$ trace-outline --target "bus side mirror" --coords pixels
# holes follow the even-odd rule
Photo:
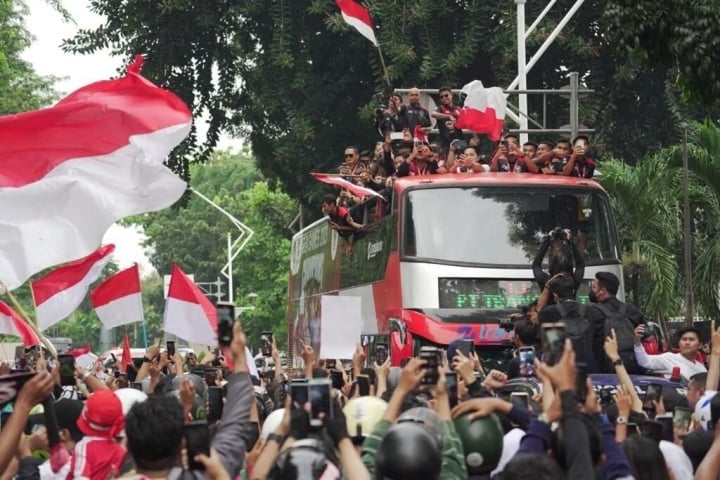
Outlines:
[[[395,331],[399,333],[401,342],[403,345],[407,345],[407,327],[405,323],[399,319],[391,318],[388,322],[390,331]]]

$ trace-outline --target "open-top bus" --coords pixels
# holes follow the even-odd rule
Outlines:
[[[499,325],[510,315],[539,296],[540,291],[533,279],[531,264],[545,235],[557,226],[583,232],[586,264],[585,279],[592,279],[597,271],[612,271],[622,280],[622,268],[615,224],[606,192],[595,181],[570,177],[509,173],[482,173],[406,177],[395,180],[388,205],[374,198],[357,207],[364,209],[365,224],[350,256],[326,217],[308,226],[293,237],[290,269],[288,315],[289,341],[288,356],[292,359],[301,339],[317,348],[319,339],[321,295],[348,295],[361,297],[362,334],[373,337],[386,336],[393,366],[417,352],[421,346],[430,345],[444,347],[457,338],[473,338],[478,353],[486,366],[501,364],[511,333]],[[581,285],[577,297],[582,302],[587,301],[589,281]]]

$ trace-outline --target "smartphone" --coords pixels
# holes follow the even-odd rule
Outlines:
[[[332,381],[332,385],[334,389],[341,390],[345,384],[343,372],[335,370],[330,372],[330,377]]]
[[[599,390],[599,394],[600,400],[601,405],[606,406],[610,405],[614,400],[611,390],[607,388],[603,388]]]
[[[674,442],[673,419],[673,414],[665,414],[661,415],[657,415],[654,420],[659,423],[662,427],[661,440],[665,440],[670,442]]]
[[[446,385],[448,393],[450,404],[450,408],[454,408],[458,403],[458,393],[457,372],[445,372],[446,381]]]
[[[420,348],[420,359],[427,361],[424,367],[425,373],[421,381],[421,385],[433,385],[437,384],[439,376],[438,370],[440,366],[440,350],[435,347],[429,347],[428,346]]]
[[[370,390],[369,377],[366,375],[358,375],[355,381],[357,383],[360,396],[370,396]]]
[[[500,140],[500,145],[505,148],[509,147],[508,146],[508,141],[504,140],[502,140],[501,142]]]
[[[457,150],[461,152],[467,148],[468,144],[468,142],[464,140],[459,140],[456,144],[455,146]]]
[[[302,408],[303,405],[309,401],[308,385],[308,381],[305,379],[295,379],[290,381],[289,388],[289,392],[293,402],[297,404]]]
[[[677,431],[679,436],[686,435],[689,431],[691,423],[691,414],[689,409],[680,407],[675,407],[673,414],[673,427],[675,431]]]
[[[166,344],[166,352],[168,356],[168,358],[172,358],[175,354],[176,350],[175,349],[175,342],[173,341],[167,341]]]
[[[388,345],[384,343],[379,343],[375,345],[375,362],[379,365],[381,365],[387,361],[388,357]]]
[[[143,390],[142,387],[142,383],[140,382],[131,382],[130,385],[131,388],[141,391]]]
[[[513,406],[522,408],[527,411],[529,410],[529,397],[527,393],[523,392],[512,392],[510,396],[510,400]]]
[[[219,302],[216,304],[217,318],[217,330],[218,344],[223,348],[231,345],[233,337],[233,328],[235,320],[235,305],[227,302]]]
[[[333,411],[331,397],[331,391],[332,385],[330,379],[310,379],[307,384],[308,393],[310,404],[310,425],[315,427],[322,426],[321,413],[330,419],[333,415]]]
[[[535,374],[535,360],[536,356],[534,347],[530,346],[528,347],[522,347],[518,349],[519,369],[521,376],[528,377],[533,377]]]
[[[210,455],[210,438],[207,420],[186,422],[184,426],[184,435],[187,452],[188,465],[190,470],[205,470],[204,465],[194,460],[194,457],[199,454]]]
[[[71,386],[76,385],[75,372],[75,358],[70,354],[59,354],[58,357],[58,362],[60,366],[60,380],[62,386]]]
[[[653,383],[651,383],[646,386],[642,409],[646,411],[651,412],[655,412],[655,406],[653,402],[659,400],[662,396],[662,385]]]
[[[207,421],[213,423],[220,420],[223,412],[223,387],[211,386],[208,389],[208,408]]]
[[[272,357],[272,340],[273,336],[272,332],[261,332],[261,353],[263,357]]]
[[[457,346],[457,350],[461,352],[466,358],[470,358],[471,354],[474,350],[474,341],[471,339],[462,339]]]
[[[549,365],[554,365],[559,359],[563,351],[566,337],[565,323],[557,322],[559,323],[548,323],[542,324],[541,333],[541,342],[545,358],[545,362]]]
[[[577,372],[576,379],[576,383],[575,387],[577,396],[580,403],[584,403],[588,395],[587,381],[588,373],[588,368],[587,364],[583,363],[576,363]]]
[[[117,379],[120,377],[120,373],[122,373],[118,370],[114,370],[113,373],[114,378]]]
[[[662,440],[663,426],[660,422],[649,420],[645,420],[640,425],[640,434],[645,437],[649,438],[659,444],[659,442]]]

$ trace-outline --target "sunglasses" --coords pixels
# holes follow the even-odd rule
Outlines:
[[[439,96],[442,98],[447,98],[453,96],[450,94],[443,94]]]
[[[354,156],[354,154],[345,154],[345,156],[344,154],[345,158],[349,158]]]

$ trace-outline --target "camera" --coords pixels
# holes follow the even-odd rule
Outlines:
[[[520,320],[525,319],[525,315],[521,313],[514,313],[500,320],[499,327],[507,332],[512,332],[514,329],[514,323]]]
[[[551,241],[564,240],[565,240],[565,235],[561,227],[555,227],[551,232],[550,237]]]

